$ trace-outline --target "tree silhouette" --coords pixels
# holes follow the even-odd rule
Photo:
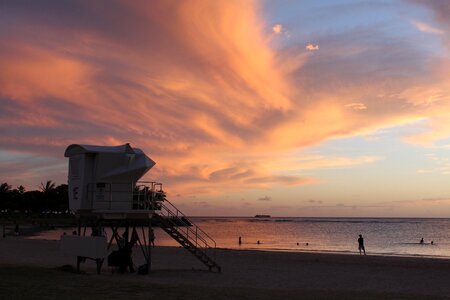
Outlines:
[[[11,185],[10,185],[5,182],[1,184],[0,185],[0,209],[3,209],[11,207],[15,206],[11,202],[12,196]]]
[[[40,189],[44,194],[47,194],[53,192],[55,189],[56,184],[51,181],[52,180],[48,180],[45,185],[41,182]]]
[[[17,187],[17,192],[22,195],[25,193],[25,187],[21,185]]]
[[[45,183],[41,183],[38,190],[28,191],[21,185],[14,189],[8,183],[4,182],[0,184],[0,211],[42,212],[46,210],[63,212],[69,210],[68,187],[67,183],[56,186],[56,184],[50,180]]]
[[[5,182],[1,184],[0,187],[0,194],[5,194],[11,191],[11,185],[9,185]]]

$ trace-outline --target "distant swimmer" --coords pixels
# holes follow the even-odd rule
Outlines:
[[[434,245],[434,241],[431,241],[431,245]]]
[[[307,246],[310,244],[307,242],[306,245]]]
[[[362,234],[360,234],[358,240],[358,248],[361,256],[363,250],[364,254],[365,255],[366,255],[364,243],[364,237],[363,239]]]
[[[420,244],[424,244],[424,238],[422,237],[420,241]]]
[[[259,239],[257,242],[258,246],[260,243]]]

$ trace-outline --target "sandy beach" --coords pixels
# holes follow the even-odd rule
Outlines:
[[[306,253],[295,253],[234,250],[217,249],[217,260],[224,270],[220,274],[210,272],[184,249],[172,247],[154,247],[152,253],[152,271],[150,275],[123,274],[113,274],[107,266],[103,267],[101,275],[95,275],[95,263],[89,261],[81,266],[85,276],[77,274],[64,274],[64,276],[74,276],[78,279],[85,277],[101,284],[107,282],[114,285],[116,280],[121,283],[137,284],[138,295],[140,286],[154,285],[171,287],[175,286],[194,291],[198,290],[200,294],[195,293],[189,297],[194,299],[208,291],[221,299],[222,291],[239,291],[232,298],[269,299],[281,294],[285,298],[313,299],[317,298],[330,299],[360,299],[365,298],[420,299],[427,298],[450,299],[450,260],[423,258],[415,258]],[[13,270],[17,268],[29,267],[46,270],[54,270],[64,265],[75,265],[75,259],[60,254],[59,241],[32,240],[21,237],[8,237],[0,240],[0,264],[3,270]],[[135,249],[134,260],[137,265],[142,262],[138,249]],[[0,282],[5,283],[9,273],[2,272]],[[5,299],[7,289],[2,288],[1,298]],[[54,271],[56,276],[60,276],[63,271]],[[147,289],[143,288],[141,292],[145,295]]]

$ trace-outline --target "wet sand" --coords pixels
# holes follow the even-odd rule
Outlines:
[[[250,291],[257,299],[269,294],[260,291],[282,292],[284,297],[295,299],[301,295],[306,296],[317,295],[311,298],[335,298],[339,299],[368,297],[373,299],[384,298],[420,299],[427,298],[450,299],[450,260],[425,258],[393,257],[308,253],[295,253],[236,250],[217,250],[217,261],[223,267],[220,274],[205,271],[205,267],[184,249],[171,247],[155,247],[152,251],[152,271],[150,275],[122,274],[113,273],[106,265],[102,268],[103,274],[99,276],[95,275],[96,280],[116,278],[127,281],[171,286],[175,285],[209,289]],[[0,240],[0,266],[30,266],[54,269],[67,264],[75,265],[75,258],[64,256],[59,252],[59,241],[30,240],[20,237],[9,237]],[[95,262],[87,261],[81,268],[89,274],[95,274]],[[144,263],[139,249],[134,249],[134,260],[137,265]]]

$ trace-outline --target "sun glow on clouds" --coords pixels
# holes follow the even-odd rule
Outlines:
[[[315,51],[319,50],[319,45],[310,43],[306,45],[305,48],[306,50],[311,51]]]
[[[350,104],[346,104],[345,106],[355,110],[366,110],[367,108],[367,106],[365,104],[361,103],[348,103]]]
[[[425,118],[429,119],[433,133],[409,138],[418,143],[430,143],[449,134],[450,128],[441,124],[450,108],[449,85],[445,83],[449,62],[426,64],[430,59],[415,51],[416,40],[389,40],[377,30],[357,31],[340,35],[325,31],[315,40],[328,49],[315,56],[311,53],[319,50],[320,45],[290,38],[285,47],[274,49],[270,36],[287,33],[282,24],[264,21],[260,4],[252,1],[111,1],[106,9],[102,3],[88,1],[68,2],[31,2],[25,5],[12,1],[2,5],[4,18],[0,18],[0,122],[1,128],[0,149],[62,159],[63,148],[71,143],[116,144],[128,142],[144,149],[158,164],[148,176],[168,183],[168,190],[185,195],[202,193],[219,194],[232,187],[240,190],[266,188],[276,185],[291,186],[318,183],[317,179],[302,175],[301,170],[345,167],[378,162],[378,155],[364,155],[356,157],[307,158],[300,160],[294,155],[287,154],[331,138],[348,137]],[[447,29],[438,29],[415,21],[418,30],[437,34]],[[6,178],[7,173],[2,166],[0,175]],[[43,173],[41,181],[48,179],[49,173]],[[380,39],[375,44],[368,36]],[[436,64],[441,68],[440,72],[435,71]]]
[[[292,108],[291,91],[284,70],[277,68],[275,55],[266,43],[262,30],[263,26],[254,4],[228,1],[198,1],[150,3],[144,1],[131,3],[115,2],[110,10],[104,10],[97,5],[83,7],[81,15],[74,16],[67,10],[47,15],[44,4],[25,6],[9,4],[8,8],[26,25],[12,28],[21,38],[7,36],[3,39],[1,48],[2,72],[0,77],[2,104],[7,108],[0,121],[2,126],[15,125],[15,129],[0,138],[1,147],[18,151],[28,151],[55,156],[61,154],[65,145],[75,142],[102,144],[130,142],[143,148],[156,158],[162,176],[169,173],[167,180],[191,176],[199,185],[210,185],[212,180],[225,181],[227,176],[209,178],[206,174],[232,167],[231,161],[222,165],[220,156],[229,151],[240,151],[271,124],[264,125],[266,118],[281,116]],[[254,166],[248,166],[249,175],[242,180],[252,186],[260,182],[286,182],[290,184],[303,180],[277,178]],[[131,22],[120,24],[114,21],[118,12],[126,14]],[[62,44],[52,43],[74,32],[73,37]],[[200,174],[192,174],[185,166],[193,163]],[[90,15],[96,15],[96,20],[85,23],[81,19]],[[61,23],[62,26],[50,27],[49,23]],[[30,30],[34,25],[41,30]],[[139,28],[150,28],[145,33]]]

